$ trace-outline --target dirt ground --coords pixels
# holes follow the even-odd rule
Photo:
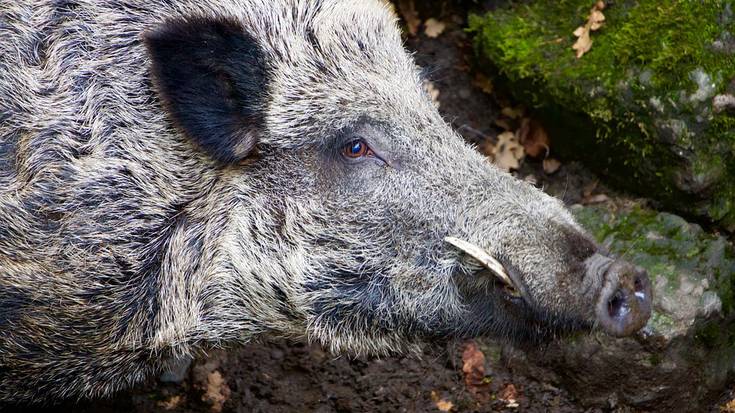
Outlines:
[[[576,404],[572,396],[561,389],[513,373],[494,346],[484,346],[486,383],[482,394],[472,395],[466,387],[461,356],[465,343],[434,344],[426,349],[421,357],[395,357],[379,359],[362,359],[334,358],[316,346],[276,340],[269,342],[255,343],[227,351],[218,351],[195,361],[181,383],[163,383],[154,379],[133,390],[116,395],[113,399],[90,402],[72,403],[46,408],[55,412],[346,412],[440,411],[441,407],[463,412],[591,412],[615,410],[587,409]],[[500,108],[495,97],[474,86],[470,60],[471,48],[461,27],[463,18],[449,14],[443,17],[450,25],[439,38],[428,38],[423,33],[407,40],[407,47],[415,51],[417,62],[425,68],[439,93],[440,111],[467,140],[475,142],[494,137],[500,131],[492,124]],[[584,188],[589,188],[597,179],[577,163],[564,163],[559,171],[550,176],[544,174],[538,162],[527,162],[518,174],[520,178],[533,177],[537,184],[570,204],[580,202]],[[0,407],[2,411],[28,411],[27,407]],[[602,185],[596,191],[607,191]]]

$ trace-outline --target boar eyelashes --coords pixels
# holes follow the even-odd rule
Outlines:
[[[188,137],[213,158],[223,163],[234,163],[242,160],[251,153],[264,126],[264,111],[268,82],[268,72],[262,50],[256,40],[246,32],[240,23],[231,19],[192,18],[184,20],[169,21],[156,31],[146,34],[145,41],[152,63],[151,73],[165,108],[174,122]]]

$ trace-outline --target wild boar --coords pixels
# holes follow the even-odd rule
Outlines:
[[[171,360],[204,346],[246,341],[260,335],[306,338],[342,354],[398,352],[429,340],[484,335],[533,343],[597,325],[613,335],[628,335],[644,325],[650,314],[651,286],[643,270],[609,255],[584,232],[561,202],[497,169],[449,128],[424,91],[419,69],[404,48],[394,17],[379,0],[131,0],[112,2],[85,0],[0,0],[0,399],[23,402],[101,396],[136,383]]]

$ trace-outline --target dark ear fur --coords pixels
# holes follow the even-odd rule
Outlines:
[[[192,18],[184,20],[167,22],[159,30],[145,34],[145,42],[152,60],[152,76],[165,106],[173,120],[186,134],[215,159],[225,163],[237,162],[245,158],[253,149],[264,126],[264,112],[268,74],[262,50],[253,37],[248,34],[238,21],[226,19]]]

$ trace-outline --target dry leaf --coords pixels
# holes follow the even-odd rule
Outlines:
[[[602,27],[605,20],[605,16],[601,11],[593,9],[589,17],[590,27],[590,31],[595,31]]]
[[[572,47],[572,49],[576,51],[576,57],[580,58],[591,49],[592,44],[592,40],[590,36],[590,31],[595,31],[601,28],[605,20],[605,17],[602,11],[605,7],[605,1],[599,1],[591,8],[586,24],[579,27],[572,33],[578,38]]]
[[[473,81],[473,85],[475,86],[487,94],[492,94],[493,90],[493,85],[491,80],[486,76],[478,72],[474,77]]]
[[[735,413],[735,399],[732,399],[723,406],[720,406],[719,409],[721,413]]]
[[[485,379],[485,356],[474,341],[469,341],[465,346],[462,355],[463,366],[462,370],[465,376],[465,384],[468,391],[472,394],[474,398],[480,401],[486,401],[490,400],[490,381]]]
[[[181,395],[174,395],[166,399],[159,401],[157,405],[165,410],[173,410],[179,407],[184,399]]]
[[[506,171],[518,169],[520,167],[520,163],[525,157],[524,147],[519,143],[517,138],[513,132],[506,131],[498,135],[498,141],[495,145],[492,150],[493,163],[502,169]]]
[[[224,403],[230,397],[230,390],[220,372],[216,370],[208,374],[205,392],[202,397],[203,401],[208,402],[211,406],[210,410],[215,413],[218,413],[222,411]]]
[[[519,407],[517,400],[518,394],[516,389],[513,384],[509,384],[499,393],[499,399],[505,402],[507,407],[511,408],[515,408]]]
[[[516,132],[519,142],[523,145],[526,155],[536,158],[548,155],[550,142],[547,133],[540,122],[526,118],[521,119],[521,126]]]
[[[589,27],[582,30],[581,34],[577,35],[579,28],[574,32],[578,39],[571,48],[576,51],[576,58],[580,58],[587,52],[591,49],[592,41],[589,34]]]
[[[401,15],[406,23],[409,33],[414,37],[418,32],[419,27],[421,23],[418,13],[415,8],[414,0],[398,0],[398,7]]]
[[[561,162],[553,158],[543,159],[542,165],[544,172],[548,175],[555,174],[553,173],[557,172],[561,165]]]
[[[445,412],[449,412],[454,408],[454,404],[450,401],[443,399],[438,395],[436,391],[431,391],[431,398],[438,410]]]
[[[424,32],[427,36],[431,38],[435,38],[442,34],[446,28],[446,24],[434,18],[429,18],[424,24]]]

